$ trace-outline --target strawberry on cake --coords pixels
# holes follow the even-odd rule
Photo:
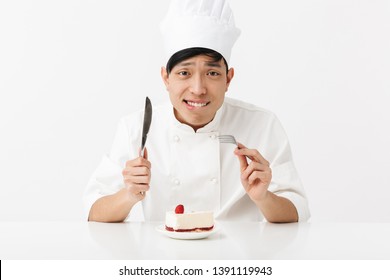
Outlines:
[[[175,211],[170,211],[166,212],[165,225],[166,230],[171,231],[181,232],[204,231],[208,231],[213,229],[214,225],[214,219],[212,211],[197,211],[188,213],[184,213],[184,206],[180,204],[176,206]]]

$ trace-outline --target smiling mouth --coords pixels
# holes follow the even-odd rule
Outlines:
[[[192,101],[184,100],[185,103],[192,107],[203,107],[207,106],[210,102],[196,102]]]

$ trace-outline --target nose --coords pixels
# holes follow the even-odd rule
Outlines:
[[[206,88],[205,83],[202,76],[200,75],[194,75],[191,80],[190,90],[192,94],[198,95],[202,95],[206,93]]]

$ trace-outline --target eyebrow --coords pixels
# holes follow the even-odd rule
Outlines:
[[[221,64],[217,62],[208,61],[204,63],[206,64],[204,65],[211,67],[222,68],[222,65]],[[193,62],[181,62],[183,63],[179,63],[178,66],[192,66],[196,64]]]
[[[222,68],[222,65],[220,63],[216,62],[213,62],[209,61],[211,62],[206,62],[206,65],[212,67]]]

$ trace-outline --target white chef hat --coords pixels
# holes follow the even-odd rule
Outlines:
[[[218,52],[229,62],[232,47],[240,34],[240,30],[236,28],[232,11],[226,0],[171,0],[171,4],[167,14],[160,26],[163,37],[166,57],[166,62],[174,54],[181,50],[194,47],[201,47],[211,49]]]

